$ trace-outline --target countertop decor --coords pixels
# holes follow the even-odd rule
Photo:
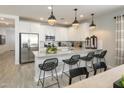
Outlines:
[[[48,46],[46,50],[46,53],[51,54],[55,54],[57,51],[57,47],[53,46]]]
[[[114,88],[124,88],[124,75],[122,75],[122,78],[114,82],[113,87]]]

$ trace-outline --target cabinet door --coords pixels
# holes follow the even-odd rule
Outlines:
[[[39,41],[44,41],[45,39],[45,35],[44,31],[45,33],[44,28],[45,30],[44,26],[39,25],[41,24],[35,23],[31,23],[31,30],[30,28],[31,31],[29,32],[34,33],[38,33],[39,35]]]
[[[65,28],[57,28],[56,31],[55,35],[56,41],[67,41],[68,40],[67,33],[67,29]]]
[[[63,31],[61,33],[63,34],[61,36],[63,37],[61,37],[62,41],[68,41],[67,30],[66,28],[63,28]]]
[[[71,41],[75,41],[79,38],[78,34],[79,33],[72,28],[74,27],[70,27],[68,30],[68,40]]]
[[[72,27],[68,28],[68,40],[71,41],[84,41],[87,36],[89,36],[89,24],[88,23],[84,23],[80,25],[78,29],[79,30],[76,30]]]
[[[19,29],[20,27],[19,31],[20,30],[19,32],[29,33],[30,31],[30,23],[26,22],[24,22],[20,21]]]
[[[84,41],[87,36],[88,38],[89,34],[89,23],[85,23],[81,25],[80,28],[81,34],[80,32],[81,36],[80,35],[81,39],[82,40]]]

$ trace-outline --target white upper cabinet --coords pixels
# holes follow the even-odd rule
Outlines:
[[[73,27],[69,27],[68,30],[68,40],[71,41],[80,41],[80,33],[79,29],[77,30],[76,31]]]
[[[43,26],[38,23],[32,23],[30,24],[31,28],[30,26],[31,30],[30,28],[30,33],[38,33],[39,35],[39,40],[41,41],[45,41],[45,35],[44,31],[45,33],[44,29],[45,30],[44,26]]]
[[[89,34],[89,23],[83,23],[82,25],[81,23],[80,30],[81,33],[80,34],[81,36],[80,35],[81,40],[83,40],[84,41],[87,36],[88,38]]]
[[[55,32],[56,28],[55,26],[46,26],[48,25],[44,26],[45,28],[45,35],[51,36],[55,36]]]
[[[79,28],[77,30],[72,27],[69,27],[68,30],[68,40],[71,41],[84,41],[87,36],[89,36],[89,24],[87,23],[82,23],[84,24],[80,24]]]
[[[61,27],[57,27],[55,33],[56,42],[57,41],[68,41],[67,30],[68,32],[67,28]]]
[[[51,36],[55,36],[55,41],[84,41],[87,36],[89,36],[89,25],[90,24],[86,23],[81,24],[78,30],[76,30],[72,27],[67,28],[65,27],[50,26],[48,25],[42,25],[39,23],[28,22],[24,21],[20,21],[20,28],[19,32],[30,33],[38,33],[39,35],[39,40],[41,41],[45,41],[45,37],[46,35]]]
[[[30,23],[29,22],[21,21],[20,20],[19,27],[19,32],[22,33],[22,32],[25,33],[29,33],[30,31],[29,32],[30,27]]]

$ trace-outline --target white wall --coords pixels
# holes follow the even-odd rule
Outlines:
[[[5,35],[6,39],[6,43],[4,45],[0,45],[0,54],[1,54],[7,51],[14,50],[15,50],[15,37],[14,39],[15,35],[14,32],[15,34],[14,28],[10,27],[5,28],[7,27],[1,27],[0,29],[0,33],[1,35]]]
[[[15,50],[15,29],[11,27],[9,28],[6,29],[7,38],[6,36],[6,41],[8,48],[8,50]]]

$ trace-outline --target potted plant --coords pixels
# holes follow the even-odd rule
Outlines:
[[[57,47],[55,47],[53,43],[52,45],[49,44],[46,50],[47,53],[50,54],[55,54],[57,51]]]

